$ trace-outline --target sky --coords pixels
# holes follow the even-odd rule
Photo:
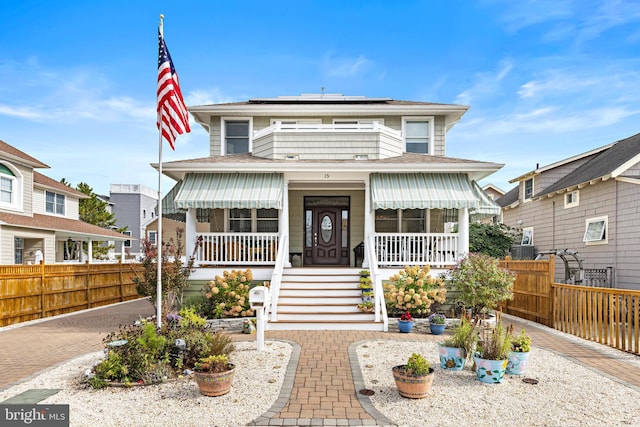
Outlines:
[[[0,138],[51,167],[38,171],[56,180],[65,179],[74,186],[85,182],[99,194],[108,194],[110,184],[141,184],[158,191],[158,172],[149,165],[158,162],[160,154],[156,124],[157,32],[160,14],[164,14],[164,34],[188,106],[319,92],[405,100],[467,105],[471,108],[447,134],[447,156],[505,164],[500,170],[479,183],[492,184],[506,191],[515,186],[508,181],[537,168],[640,133],[640,0],[367,0],[228,1],[202,0],[149,0],[69,1],[3,0],[0,4]],[[192,131],[177,138],[175,152],[163,143],[162,162],[209,156],[207,131],[192,121]],[[163,177],[160,188],[164,195],[173,185],[173,181]]]

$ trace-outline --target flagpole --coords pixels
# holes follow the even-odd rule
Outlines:
[[[162,194],[161,190],[162,170],[162,147],[163,143],[162,126],[160,126],[158,130],[159,134],[159,162],[158,185],[158,234],[156,239],[157,253],[157,299],[156,308],[157,326],[159,329],[162,325],[162,307],[162,241]],[[164,14],[160,14],[159,30],[163,39],[163,24]],[[157,124],[162,122],[161,111],[158,107],[158,111]]]

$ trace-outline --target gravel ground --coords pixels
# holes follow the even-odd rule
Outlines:
[[[375,408],[402,427],[433,425],[442,426],[595,426],[640,426],[640,391],[623,385],[552,352],[533,347],[526,377],[537,379],[539,384],[525,384],[520,376],[506,376],[502,384],[485,385],[476,379],[469,362],[464,371],[450,372],[439,369],[437,348],[435,342],[370,341],[357,346],[356,350],[366,386],[376,392],[370,399]],[[0,392],[0,402],[29,389],[56,388],[62,391],[39,403],[70,404],[71,426],[162,426],[166,425],[236,427],[245,425],[268,411],[278,398],[292,350],[291,345],[280,341],[265,341],[265,352],[256,352],[254,342],[235,342],[236,350],[231,356],[232,362],[243,368],[236,373],[230,394],[214,398],[202,396],[194,380],[186,377],[174,382],[151,386],[93,390],[81,384],[82,373],[102,357],[102,352],[85,355],[45,372],[30,380]],[[393,381],[390,367],[404,363],[412,352],[422,353],[431,362],[436,372],[431,395],[424,399],[413,400],[400,397]],[[640,358],[613,350],[609,351],[629,361],[632,368],[640,367]]]
[[[257,351],[255,342],[235,342],[236,349],[230,356],[230,361],[243,368],[236,368],[233,384],[230,392],[224,396],[208,397],[201,395],[194,379],[186,377],[179,380],[158,385],[140,386],[128,388],[112,387],[94,390],[80,383],[84,372],[104,356],[103,352],[92,353],[75,359],[46,372],[30,380],[0,392],[0,402],[29,389],[62,389],[60,392],[44,400],[40,404],[70,404],[70,426],[167,426],[171,425],[233,427],[244,426],[271,408],[279,395],[292,350],[292,345],[277,341],[266,341],[263,353]]]
[[[484,384],[477,380],[469,361],[463,371],[452,372],[440,369],[438,359],[437,344],[433,342],[413,342],[403,345],[388,341],[373,341],[357,346],[357,352],[366,387],[375,391],[371,399],[374,406],[388,418],[404,427],[422,427],[426,425],[449,426],[517,426],[640,426],[640,392],[601,375],[552,352],[533,347],[525,376],[506,375],[501,384]],[[413,351],[422,354],[431,362],[435,375],[431,392],[427,398],[414,400],[401,397],[398,393],[391,372],[391,367],[405,363]],[[522,382],[523,377],[538,379],[538,384],[533,385]]]

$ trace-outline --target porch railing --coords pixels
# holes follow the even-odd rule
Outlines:
[[[278,302],[283,270],[286,260],[287,254],[284,249],[287,245],[288,236],[284,234],[280,237],[277,252],[277,256],[275,265],[272,273],[270,285],[270,295],[271,299],[270,306],[270,310],[267,310],[266,314],[270,314],[270,321],[277,321]]]
[[[197,233],[197,238],[200,243],[196,251],[196,262],[200,265],[243,265],[247,264],[256,265],[272,265],[276,263],[276,258],[278,246],[278,233]]]
[[[275,132],[317,132],[322,133],[345,132],[379,132],[400,140],[402,136],[401,132],[383,125],[376,121],[372,123],[348,124],[313,124],[309,123],[301,124],[291,124],[278,122],[268,127],[255,132],[254,139],[260,138]]]
[[[378,266],[430,265],[435,266],[441,266],[454,265],[458,257],[458,234],[446,233],[376,233],[373,243],[377,257]]]

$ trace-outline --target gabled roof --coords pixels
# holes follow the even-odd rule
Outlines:
[[[25,153],[11,145],[1,140],[0,141],[0,151],[7,157],[12,160],[17,160],[21,162],[34,168],[49,168],[49,166],[43,163],[29,155]]]
[[[54,232],[64,238],[68,237],[77,238],[85,238],[89,237],[95,240],[102,238],[106,240],[120,241],[133,239],[132,237],[121,234],[114,231],[90,224],[80,220],[74,220],[50,215],[34,214],[31,216],[0,212],[0,225],[8,225],[18,227],[43,230]]]
[[[54,190],[68,194],[78,198],[79,199],[86,199],[90,197],[87,195],[73,188],[55,180],[35,171],[33,172],[34,182],[35,186],[38,186]]]
[[[610,145],[605,149],[601,151],[583,165],[565,176],[553,184],[543,189],[538,193],[534,195],[536,198],[597,181],[622,176],[627,169],[640,161],[640,133]]]
[[[517,185],[501,197],[495,200],[496,203],[503,208],[511,205],[519,200],[519,185]]]

